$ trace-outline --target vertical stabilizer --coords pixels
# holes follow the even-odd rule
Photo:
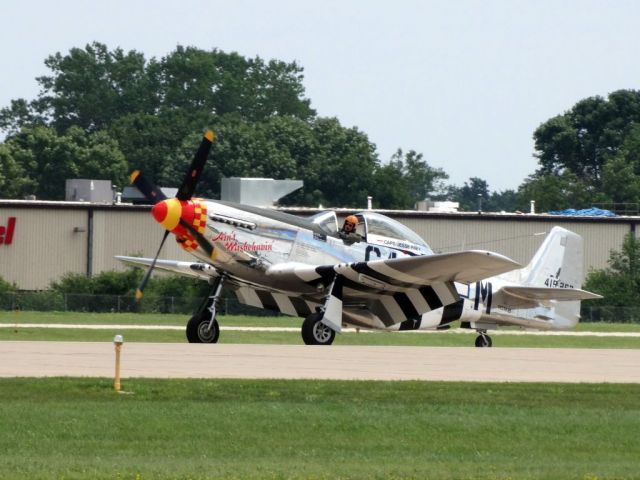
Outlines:
[[[537,287],[566,288],[580,289],[584,278],[583,267],[583,241],[581,236],[564,228],[556,226],[551,231],[528,265],[523,269],[521,277],[524,286]],[[559,328],[568,328],[575,325],[579,321],[580,307],[580,301],[566,301],[564,302],[553,302],[553,324]]]
[[[525,286],[540,287],[572,288],[581,289],[583,278],[583,241],[581,236],[564,228],[556,226],[551,231],[528,265],[523,271],[522,279]]]

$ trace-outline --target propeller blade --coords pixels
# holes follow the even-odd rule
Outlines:
[[[190,199],[193,195],[196,186],[210,151],[214,137],[214,133],[210,130],[205,133],[202,141],[197,151],[185,176],[176,196],[180,201]]]
[[[155,266],[157,260],[170,231],[166,230],[161,242],[160,246],[155,257],[154,258],[152,263],[145,274],[142,280],[140,285],[135,293],[136,300],[138,301],[142,298],[145,287],[151,276],[153,270]]]
[[[163,194],[161,190],[148,180],[139,170],[136,170],[131,173],[130,178],[131,183],[144,195],[147,199],[155,204],[168,198]]]

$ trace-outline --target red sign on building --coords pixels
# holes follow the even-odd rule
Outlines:
[[[9,217],[7,225],[5,226],[0,225],[0,245],[9,245],[12,243],[14,231],[15,230],[16,218],[14,217]]]

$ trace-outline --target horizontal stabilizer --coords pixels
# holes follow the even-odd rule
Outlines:
[[[600,295],[580,289],[558,288],[530,287],[525,287],[511,286],[502,288],[503,292],[510,296],[532,300],[544,301],[547,300],[570,301],[598,299],[603,298]]]
[[[578,301],[603,298],[601,296],[581,289],[561,288],[532,287],[516,286],[508,286],[500,289],[496,294],[494,298],[497,303],[513,308],[531,308],[544,302],[553,301]]]

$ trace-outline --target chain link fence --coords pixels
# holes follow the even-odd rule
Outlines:
[[[140,303],[136,301],[134,296],[114,295],[66,294],[50,291],[22,292],[0,294],[0,310],[51,311],[64,311],[118,313],[170,313],[192,315],[200,305],[204,298],[193,297],[161,296],[146,295]],[[640,307],[616,307],[582,306],[582,322],[640,323]],[[239,315],[266,316],[277,316],[276,312],[239,304],[236,298],[228,295],[220,300],[219,309],[220,313]]]
[[[66,294],[50,291],[41,291],[39,292],[21,292],[0,294],[0,310],[51,311],[95,312],[108,313],[171,313],[192,315],[201,304],[204,298],[194,297],[160,296],[147,295],[138,303],[134,296],[118,295]],[[277,313],[239,304],[235,297],[220,298],[219,312],[237,315],[272,316],[278,315]]]
[[[595,307],[596,306],[586,307],[583,306],[581,310],[581,322],[598,322],[621,323],[640,323],[640,307],[613,307],[609,306]]]

